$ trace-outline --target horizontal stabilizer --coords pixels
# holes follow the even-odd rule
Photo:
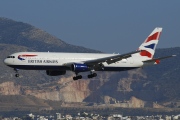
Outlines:
[[[157,65],[160,61],[160,60],[172,57],[175,57],[177,55],[170,55],[172,56],[167,56],[153,59],[144,61],[142,62],[146,63],[150,63],[155,62]]]

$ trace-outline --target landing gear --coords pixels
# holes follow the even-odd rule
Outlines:
[[[16,75],[15,73],[15,77],[19,77],[18,69],[14,68]]]
[[[90,73],[92,74],[88,75],[88,78],[92,78],[97,76],[97,74],[95,73]]]
[[[78,74],[77,72],[75,77],[73,77],[73,79],[74,81],[80,79],[82,79],[82,75],[78,75]]]
[[[73,78],[74,81],[80,79],[82,79],[82,77],[83,76],[79,75],[74,77]]]
[[[15,77],[19,77],[19,74],[15,74]]]
[[[93,73],[95,71],[93,70],[89,72],[91,72],[91,74],[90,74],[86,77],[91,78],[98,76],[97,75],[97,73]],[[75,81],[79,79],[82,79],[82,75],[78,75],[78,74],[77,72],[75,77],[73,77],[74,82]]]

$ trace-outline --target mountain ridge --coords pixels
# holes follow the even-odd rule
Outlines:
[[[26,23],[13,21],[13,20],[5,18],[0,18],[0,43],[9,44],[14,44],[27,47],[37,51],[44,51],[58,52],[62,51],[67,52],[100,52],[100,51],[89,49],[83,47],[71,45],[66,43],[60,39],[56,38],[57,37],[52,36],[46,32]],[[37,43],[34,43],[35,42]],[[42,46],[39,46],[40,45]]]

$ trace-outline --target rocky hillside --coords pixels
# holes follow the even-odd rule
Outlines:
[[[81,103],[87,105],[97,105],[102,106],[105,104],[123,107],[161,107],[165,106],[172,107],[179,107],[180,95],[179,87],[180,83],[180,65],[178,62],[180,58],[180,47],[163,49],[158,49],[155,57],[160,57],[174,54],[178,55],[176,57],[164,60],[158,65],[145,68],[141,69],[132,70],[125,72],[98,72],[98,77],[90,80],[86,78],[78,81],[72,81],[73,72],[68,72],[65,76],[51,77],[46,75],[44,71],[20,71],[20,77],[15,79],[14,75],[14,71],[10,68],[4,65],[3,61],[6,56],[12,53],[22,51],[61,51],[68,52],[66,51],[77,52],[99,52],[99,51],[88,49],[82,47],[70,45],[55,37],[50,35],[47,33],[28,24],[11,20],[4,18],[0,18],[0,72],[0,106],[5,106],[9,104],[8,102],[10,98],[14,102],[10,107],[14,109],[12,106],[18,104],[22,102],[24,106],[26,105],[27,107],[32,106],[36,108],[36,104],[39,109],[44,108],[48,109],[52,109],[68,105],[67,103],[72,103],[76,102]],[[161,105],[157,104],[160,103]]]
[[[46,32],[31,25],[21,22],[14,21],[6,18],[0,18],[0,43],[7,44],[22,46],[27,47],[36,51],[42,51],[61,52],[59,51],[68,52],[101,52],[95,50],[84,48],[85,47],[76,46],[68,44],[61,40],[51,35]]]

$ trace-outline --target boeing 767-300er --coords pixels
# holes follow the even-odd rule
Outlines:
[[[175,56],[175,55],[166,56],[166,57],[157,58],[153,58],[153,56],[155,52],[156,45],[158,44],[159,38],[162,31],[162,28],[156,27],[152,32],[140,46],[137,51],[132,52],[124,54],[114,54],[92,53],[67,53],[45,52],[20,52],[9,55],[4,61],[4,62],[7,66],[12,67],[16,71],[16,75],[14,76],[18,77],[19,76],[18,71],[18,69],[33,70],[46,70],[46,74],[50,76],[65,75],[67,70],[73,71],[73,72],[77,75],[73,77],[73,80],[77,80],[82,78],[82,75],[79,75],[79,73],[89,71],[90,73],[87,78],[92,78],[97,76],[98,75],[94,72],[97,71],[123,71],[142,67],[150,65],[158,64],[159,63],[161,59],[163,59]]]

